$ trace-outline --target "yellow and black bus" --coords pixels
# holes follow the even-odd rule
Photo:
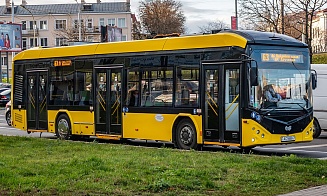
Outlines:
[[[128,139],[153,140],[173,143],[177,147],[183,149],[194,149],[203,145],[236,146],[242,148],[273,144],[282,144],[312,141],[313,129],[312,90],[316,84],[315,75],[311,72],[308,46],[290,37],[274,33],[251,31],[235,31],[229,30],[213,34],[176,37],[109,43],[101,43],[51,48],[41,48],[23,51],[15,56],[13,64],[12,125],[16,128],[29,132],[54,132],[58,138],[67,139],[74,137],[83,137],[94,136],[98,138],[115,140]],[[271,102],[264,86],[270,86],[281,95]]]

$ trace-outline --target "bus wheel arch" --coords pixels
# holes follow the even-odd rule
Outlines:
[[[56,119],[56,135],[58,139],[61,139],[66,140],[70,139],[72,132],[72,127],[69,116],[65,113],[63,112],[59,112]]]
[[[173,140],[175,147],[180,148],[178,149],[183,149],[187,150],[192,149],[197,149],[198,146],[197,141],[197,132],[195,126],[193,122],[190,118],[186,117],[181,117],[177,118],[173,126]]]
[[[321,129],[318,119],[314,117],[313,126],[313,138],[317,138],[319,137],[321,133]]]

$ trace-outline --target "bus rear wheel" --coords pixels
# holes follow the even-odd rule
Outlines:
[[[192,149],[196,149],[197,147],[197,137],[195,128],[191,120],[187,119],[183,119],[178,123],[175,138],[175,144],[178,148],[187,150]]]
[[[71,134],[71,124],[69,119],[67,115],[65,114],[61,114],[58,118],[56,124],[56,135],[58,139],[62,139],[67,140],[70,138]]]

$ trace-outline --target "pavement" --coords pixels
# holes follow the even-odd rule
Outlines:
[[[321,185],[323,186],[319,186],[310,188],[297,191],[285,194],[279,195],[277,196],[327,196],[327,185]]]

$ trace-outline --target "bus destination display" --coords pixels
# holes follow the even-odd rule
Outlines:
[[[262,62],[290,62],[299,63],[303,63],[303,55],[288,54],[284,54],[268,53],[263,53],[262,52],[261,57]]]

